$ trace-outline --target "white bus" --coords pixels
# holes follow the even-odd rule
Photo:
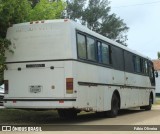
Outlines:
[[[16,24],[9,28],[7,33],[7,37],[12,43],[13,54],[6,51],[6,61],[7,69],[4,73],[5,94],[4,101],[4,106],[7,108],[30,109],[56,109],[61,117],[75,117],[79,111],[92,111],[113,117],[117,116],[119,109],[125,109],[133,107],[140,107],[141,109],[150,110],[155,98],[155,82],[153,65],[150,59],[136,52],[101,35],[90,30],[84,26],[70,20],[64,19],[66,20],[51,20],[31,22],[19,24]]]

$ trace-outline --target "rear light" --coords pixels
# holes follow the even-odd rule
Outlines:
[[[69,19],[64,19],[64,22],[67,22],[68,20]]]
[[[60,100],[59,103],[64,103],[64,100]]]
[[[66,93],[71,94],[73,93],[73,78],[66,78]]]
[[[8,80],[4,80],[4,86],[5,94],[8,94],[9,92],[9,84]]]
[[[36,24],[41,23],[45,23],[45,21],[43,20],[39,21],[31,21],[30,24]]]

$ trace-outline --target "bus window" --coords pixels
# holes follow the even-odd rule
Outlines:
[[[87,56],[88,60],[96,61],[96,51],[95,40],[91,38],[87,37]]]
[[[124,54],[123,49],[120,48],[115,46],[111,46],[111,55],[112,61],[111,59],[112,63],[112,67],[115,69],[119,70],[124,71]]]
[[[154,73],[153,63],[151,62],[149,62],[149,75],[152,87],[153,86],[155,86],[155,82]]]
[[[148,75],[148,64],[146,60],[144,60],[143,62],[144,66],[143,64],[144,68],[144,74],[147,75]]]
[[[77,40],[78,50],[78,54],[79,58],[86,59],[87,55],[86,57],[86,45],[85,36],[80,34],[77,34]]]
[[[141,60],[140,57],[136,56],[133,56],[134,67],[134,71],[138,73],[142,72],[141,64]]]
[[[98,41],[97,43],[98,47],[98,62],[101,63],[102,63],[102,55],[101,50],[102,52],[101,42]]]
[[[109,57],[110,59],[109,54],[109,46],[106,44],[102,43],[102,63],[107,64],[111,63],[110,62]]]

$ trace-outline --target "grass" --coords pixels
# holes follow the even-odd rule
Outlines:
[[[155,105],[160,105],[160,100],[156,100]]]
[[[48,123],[46,124],[52,123],[53,119],[54,121],[59,118],[57,112],[53,110],[44,111],[40,111],[24,110],[8,109],[0,109],[0,124],[29,124],[41,124],[41,123],[43,124]]]

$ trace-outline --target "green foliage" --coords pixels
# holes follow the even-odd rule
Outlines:
[[[10,47],[11,43],[9,40],[0,38],[0,86],[3,80],[3,72],[6,67],[4,63],[5,63],[5,58],[6,60],[5,55],[5,50],[7,50],[13,53],[14,52],[10,49],[9,45]]]
[[[75,0],[72,2],[69,1],[71,0],[67,0],[67,9],[66,7],[67,12],[67,16],[65,17],[70,18],[74,20],[77,18],[81,18],[83,15],[83,8],[86,3],[86,0]]]
[[[42,0],[33,8],[31,7],[33,3],[30,2],[36,2],[32,0],[28,1],[29,0],[0,0],[0,37],[5,38],[6,34],[7,28],[13,24],[30,21],[40,20],[49,19],[56,19],[61,18],[61,14],[64,9],[66,5],[62,0],[58,0],[57,2],[50,2],[47,0]],[[37,2],[39,1],[37,0],[36,0]]]
[[[87,25],[88,28],[99,33],[124,45],[126,45],[125,40],[126,42],[127,38],[126,32],[127,32],[129,28],[127,26],[120,17],[117,17],[115,13],[111,14],[110,12],[111,8],[109,5],[109,4],[108,0],[89,0],[89,3],[86,5],[87,0],[76,0],[72,1],[68,0],[67,3],[68,3],[67,7],[67,11],[68,13],[67,17],[73,19],[73,20],[80,19],[82,24],[85,25]]]
[[[2,5],[2,8],[0,12],[0,36],[4,38],[5,38],[6,34],[7,28],[13,24],[17,23],[24,22],[28,21],[29,13],[31,9],[31,7],[28,1],[26,0],[1,0],[0,5]]]
[[[160,52],[157,53],[158,59],[160,59]]]
[[[30,3],[33,9],[36,5],[36,4],[41,0],[28,0]]]
[[[64,2],[60,0],[56,2],[48,2],[48,0],[39,0],[41,1],[37,4],[36,5],[31,11],[30,16],[30,21],[39,20],[53,19],[57,19],[61,18],[62,14],[63,9],[64,11],[65,6],[66,6]]]

